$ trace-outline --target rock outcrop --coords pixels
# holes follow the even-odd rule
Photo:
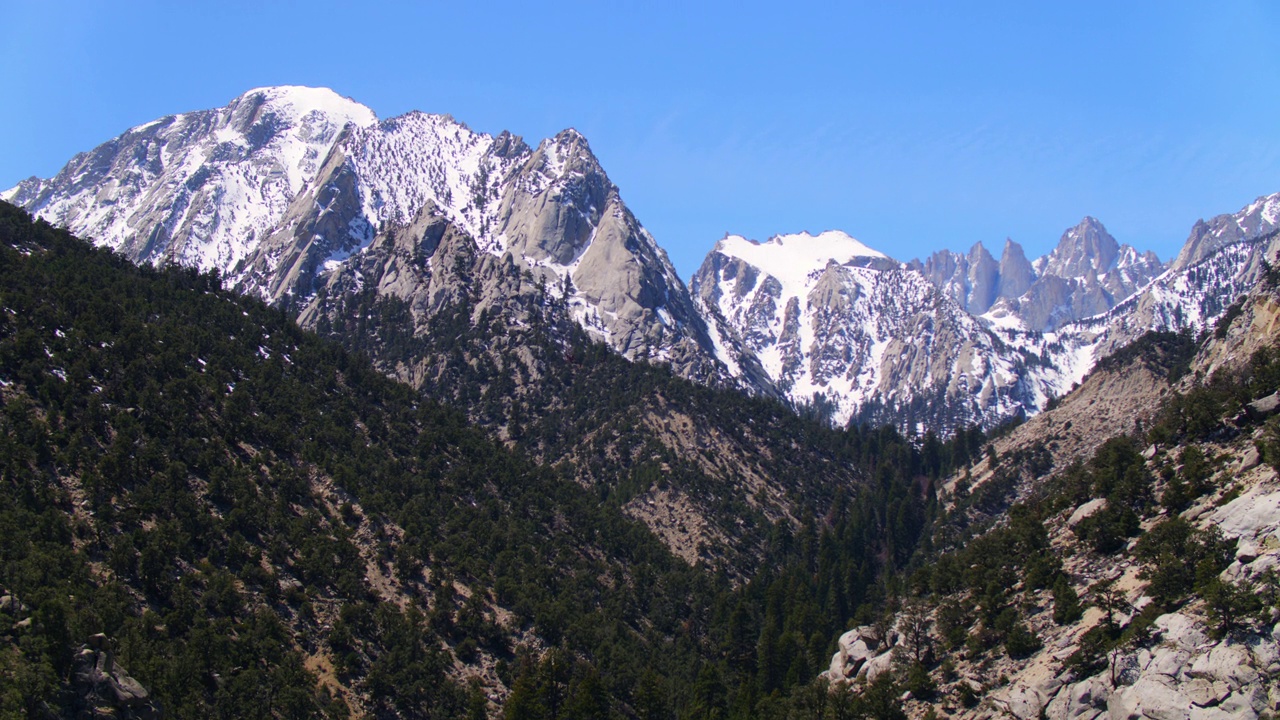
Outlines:
[[[1028,330],[1049,331],[1071,322],[1107,312],[1142,289],[1164,270],[1163,265],[1153,253],[1140,253],[1131,247],[1119,245],[1100,222],[1087,216],[1076,226],[1066,231],[1050,254],[1035,261],[1031,268],[1034,278],[1021,292],[1014,294],[1015,285],[999,297],[1003,312],[1015,315]]]
[[[925,262],[912,261],[911,267],[921,272],[943,293],[974,315],[984,315],[999,305],[1000,315],[1014,315],[1026,329],[1039,332],[1050,331],[1069,322],[1106,312],[1144,287],[1164,270],[1164,266],[1153,253],[1140,253],[1131,247],[1119,244],[1096,218],[1086,217],[1076,226],[1067,230],[1051,253],[1032,262],[1028,261],[1021,246],[1007,239],[998,264],[981,243],[974,245],[966,255],[943,250],[936,252]]]
[[[870,681],[892,669],[893,651],[901,640],[901,636],[894,630],[890,630],[883,638],[882,631],[870,626],[860,626],[843,634],[838,641],[838,650],[833,656],[829,669],[821,675],[830,681],[854,681],[861,680]]]
[[[967,255],[943,251],[936,252],[923,263],[916,261],[911,266],[926,276],[939,290],[962,306],[969,313],[979,315],[987,311],[998,298],[1004,285],[1004,262],[998,264],[982,244],[978,243],[973,246]],[[1010,277],[1009,285],[1016,285],[1018,280]],[[1006,244],[1006,256],[1010,247]]]
[[[1280,709],[1280,666],[1274,662],[1280,649],[1280,625],[1272,632],[1213,641],[1203,632],[1201,620],[1176,613],[1157,617],[1150,644],[1133,652],[1115,654],[1109,661],[1109,667],[1097,675],[1077,680],[1067,674],[1059,688],[1049,694],[1016,683],[992,702],[997,708],[1002,706],[1020,720],[1034,720],[1041,717],[1057,720],[1104,718],[1201,719],[1256,718]]]
[[[115,660],[109,638],[101,634],[91,636],[86,644],[75,654],[72,672],[72,692],[78,696],[86,714],[93,717],[136,718],[140,720],[153,720],[162,716],[160,710],[150,697],[150,693]]]

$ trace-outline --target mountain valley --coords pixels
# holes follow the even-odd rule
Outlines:
[[[450,117],[415,112],[389,119],[326,89],[279,87],[250,90],[223,108],[162,117],[76,157],[52,180],[30,179],[0,195],[0,670],[0,715],[19,717],[981,718],[1266,718],[1280,714],[1280,415],[1280,192],[1198,224],[1170,263],[1119,242],[1088,216],[1039,259],[1007,239],[998,260],[983,246],[902,262],[837,231],[719,240],[687,286],[575,129],[530,146],[517,136],[476,133]]]

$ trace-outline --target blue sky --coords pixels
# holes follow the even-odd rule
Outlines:
[[[7,187],[30,175],[51,176],[70,158],[137,124],[171,113],[220,106],[249,88],[274,84],[326,85],[367,105],[384,118],[414,109],[451,114],[475,129],[495,133],[507,128],[533,143],[571,125],[584,133],[625,200],[688,278],[717,239],[730,232],[761,239],[786,231],[840,229],[901,260],[983,242],[995,252],[1008,235],[1034,256],[1049,251],[1063,230],[1089,214],[1099,218],[1119,240],[1172,257],[1197,219],[1235,210],[1280,187],[1280,4],[1265,2],[982,2],[680,3],[597,0],[593,2],[449,3],[254,2],[170,3],[0,0],[0,67],[5,68],[5,108],[0,117],[0,186]]]

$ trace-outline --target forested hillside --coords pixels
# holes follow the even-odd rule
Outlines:
[[[1262,718],[1280,709],[1280,487],[1280,274],[1268,266],[1260,284],[1235,304],[1214,329],[1201,334],[1150,333],[1101,363],[1079,389],[991,445],[985,461],[943,482],[930,552],[918,552],[897,593],[884,603],[891,615],[845,633],[827,676],[866,684],[895,683],[912,693],[904,709],[910,716],[1052,718],[1123,717]]]
[[[552,296],[534,293],[511,324],[469,307],[465,296],[426,333],[404,332],[405,309],[386,297],[359,295],[326,313],[320,329],[351,347],[300,329],[286,313],[222,289],[217,274],[137,267],[4,205],[0,211],[0,710],[7,716],[73,717],[91,712],[130,717],[899,718],[943,712],[1082,715],[1104,706],[1155,714],[1192,679],[1226,683],[1199,707],[1267,709],[1267,625],[1276,606],[1272,514],[1280,433],[1264,397],[1278,387],[1276,273],[1204,338],[1152,334],[1111,360],[1047,413],[999,438],[966,429],[947,442],[861,427],[837,431],[771,401],[692,385],[663,368],[625,361],[561,323]],[[1146,397],[1141,413],[1117,399]]]
[[[0,459],[0,595],[0,701],[6,714],[71,716],[97,706],[125,715],[264,717],[365,714],[392,717],[758,717],[816,701],[847,710],[862,700],[816,692],[814,680],[848,621],[877,616],[896,568],[906,564],[931,517],[933,482],[960,459],[977,454],[981,436],[946,445],[929,439],[922,451],[891,431],[829,431],[791,439],[794,452],[810,441],[843,467],[844,482],[823,493],[822,465],[797,464],[789,497],[795,518],[761,525],[752,538],[760,571],[734,577],[706,562],[684,562],[619,507],[646,482],[680,484],[701,493],[694,470],[646,457],[591,469],[575,460],[552,464],[526,459],[522,445],[543,457],[565,455],[580,427],[564,421],[564,436],[499,445],[457,413],[379,374],[368,361],[298,328],[280,311],[219,289],[219,278],[185,269],[140,268],[0,205]],[[769,435],[785,410],[728,393],[694,392],[664,371],[620,362],[577,338],[561,349],[568,366],[613,369],[565,383],[587,389],[563,398],[563,417],[610,417],[606,386],[623,392],[629,383],[694,398],[700,413],[733,417]],[[553,425],[530,423],[535,440]]]

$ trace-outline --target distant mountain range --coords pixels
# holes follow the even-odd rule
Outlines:
[[[1021,247],[1008,240],[998,261],[979,243],[966,254],[940,251],[923,261],[897,261],[839,232],[779,236],[762,243],[731,235],[719,241],[686,287],[656,241],[628,209],[581,134],[569,129],[532,147],[516,136],[479,134],[449,117],[415,112],[380,122],[370,109],[325,89],[278,87],[250,90],[223,108],[168,116],[134,128],[73,160],[52,180],[28,179],[0,197],[140,263],[175,263],[218,272],[235,288],[297,311],[302,323],[315,328],[344,295],[370,293],[407,302],[416,331],[463,294],[479,299],[471,308],[518,327],[536,298],[555,298],[557,311],[630,360],[666,363],[685,378],[781,398],[842,424],[854,419],[945,433],[970,423],[988,427],[1014,416],[1035,413],[1082,379],[1098,359],[1150,329],[1201,329],[1215,322],[1258,279],[1264,257],[1275,250],[1280,194],[1267,196],[1236,213],[1196,224],[1181,254],[1170,263],[1117,242],[1093,217],[1068,230],[1050,255],[1028,261]]]

